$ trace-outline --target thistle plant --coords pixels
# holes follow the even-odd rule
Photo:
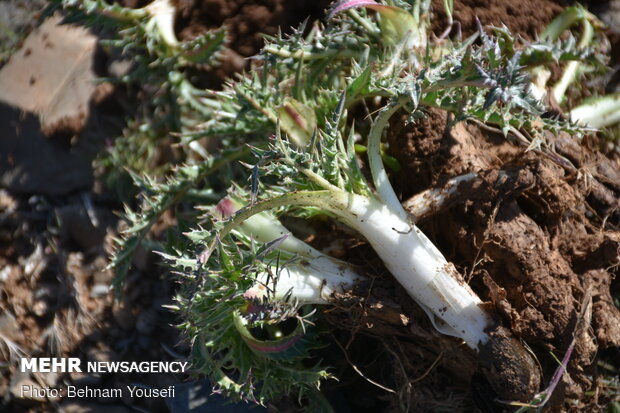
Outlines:
[[[384,168],[381,139],[394,113],[407,112],[412,123],[424,115],[425,108],[434,107],[453,113],[455,121],[469,120],[490,125],[514,142],[540,152],[566,167],[571,163],[554,153],[544,136],[565,131],[577,137],[589,130],[567,120],[543,116],[545,105],[531,93],[531,69],[561,62],[596,60],[596,51],[570,41],[545,37],[536,42],[521,44],[503,28],[492,28],[490,34],[483,30],[463,41],[444,39],[434,42],[427,37],[429,2],[400,3],[388,6],[371,1],[345,1],[334,6],[328,26],[315,25],[306,36],[303,27],[291,36],[272,38],[257,59],[254,70],[211,98],[212,113],[196,130],[182,136],[185,143],[206,135],[245,136],[256,161],[249,167],[249,189],[237,184],[232,194],[239,204],[236,208],[215,207],[199,221],[201,227],[186,234],[192,245],[166,253],[164,258],[182,274],[186,288],[180,293],[178,311],[186,321],[183,326],[192,341],[196,366],[212,376],[230,397],[263,402],[274,396],[291,395],[302,397],[328,375],[324,370],[307,370],[299,359],[313,360],[306,347],[287,357],[298,341],[296,334],[268,333],[287,318],[308,334],[316,328],[305,321],[303,303],[325,304],[331,301],[320,289],[329,284],[332,292],[363,284],[364,277],[356,273],[340,274],[342,282],[332,283],[332,275],[315,267],[312,277],[302,271],[312,256],[309,246],[285,247],[290,235],[272,218],[259,218],[268,211],[299,216],[328,215],[360,233],[375,250],[389,271],[428,315],[438,332],[456,337],[491,363],[515,374],[522,381],[498,396],[505,400],[526,400],[538,390],[540,375],[530,354],[503,329],[500,334],[494,317],[481,307],[482,301],[434,244],[415,226],[415,219],[403,209]],[[378,105],[370,120],[350,118],[350,110],[364,104]],[[366,181],[355,149],[365,146],[372,182]],[[286,372],[277,383],[266,379],[264,360],[270,360],[268,368],[283,367]],[[498,353],[519,354],[518,361],[498,360]],[[246,329],[257,340],[268,344],[247,344]],[[243,347],[248,358],[232,356]],[[313,288],[315,301],[303,300]],[[272,346],[276,337],[285,341]]]
[[[590,127],[600,129],[614,126],[620,122],[620,94],[615,93],[590,97],[583,99],[579,94],[581,88],[573,88],[578,92],[577,96],[570,96],[575,103],[570,108],[567,104],[567,92],[570,85],[587,76],[591,78],[595,75],[606,72],[606,57],[601,53],[607,46],[607,41],[601,34],[602,23],[593,15],[580,5],[576,5],[568,8],[556,18],[540,35],[541,39],[550,42],[554,42],[556,48],[555,55],[559,50],[566,49],[569,42],[582,56],[576,56],[561,67],[563,73],[554,85],[548,85],[551,72],[547,66],[536,66],[530,70],[533,80],[531,92],[541,100],[547,95],[552,97],[553,101],[563,109],[568,117],[579,124]],[[598,56],[596,60],[582,58],[586,55]],[[579,31],[578,37],[574,36],[572,31],[576,26]]]
[[[176,104],[183,109],[180,146],[197,149],[204,159],[176,168],[164,182],[136,176],[136,181],[144,191],[142,211],[126,213],[131,225],[115,259],[116,267],[125,272],[132,254],[162,212],[177,205],[191,205],[204,212],[184,216],[184,236],[159,247],[163,259],[182,281],[175,307],[191,345],[195,369],[211,377],[217,388],[232,398],[263,403],[287,395],[302,399],[318,389],[322,381],[331,377],[314,350],[319,346],[323,327],[317,307],[335,302],[334,293],[363,287],[367,276],[357,268],[327,256],[290,234],[277,217],[289,215],[306,218],[318,215],[328,216],[357,231],[373,248],[391,274],[423,310],[440,333],[452,336],[480,355],[484,374],[494,375],[494,369],[512,372],[518,383],[499,383],[500,399],[525,401],[538,391],[541,376],[531,355],[482,307],[482,301],[443,254],[415,224],[416,218],[403,208],[383,164],[388,158],[381,140],[395,114],[406,114],[409,122],[417,122],[429,107],[451,112],[454,122],[471,121],[496,130],[514,143],[543,154],[568,169],[572,163],[555,153],[546,136],[564,131],[578,138],[591,129],[562,118],[545,116],[547,109],[532,85],[547,65],[564,64],[571,68],[553,92],[560,97],[575,78],[575,62],[594,64],[600,55],[588,42],[595,27],[584,22],[584,41],[558,35],[569,26],[558,25],[557,35],[544,35],[534,42],[519,41],[504,28],[482,28],[467,40],[429,37],[430,1],[393,1],[389,6],[372,1],[350,0],[333,5],[326,25],[302,26],[290,35],[270,38],[248,74],[228,83],[222,91],[198,90],[186,80],[180,67],[195,63],[189,50],[210,50],[206,58],[215,58],[224,36],[219,30],[199,41],[182,44],[171,34],[169,2],[158,0],[146,8],[132,11],[89,0],[78,3],[66,0],[62,3],[88,14],[111,15],[118,21],[127,21],[128,46],[142,48],[149,63],[140,67],[148,71],[161,69]],[[226,149],[218,154],[201,152],[196,139],[217,136]],[[517,360],[500,359],[500,354],[519,354]],[[230,165],[243,158],[244,172]],[[368,158],[368,172],[360,161],[362,152]],[[352,113],[367,110],[367,117],[354,117]],[[503,376],[489,376],[492,386]],[[452,177],[456,183],[474,176]],[[445,2],[450,17],[451,2]]]

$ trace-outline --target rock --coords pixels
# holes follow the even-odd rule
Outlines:
[[[95,284],[91,290],[91,298],[97,298],[102,297],[110,293],[110,286],[107,284]]]
[[[6,190],[0,189],[0,211],[6,214],[14,212],[17,208],[17,202],[14,197],[11,196]]]
[[[85,29],[80,27],[62,24],[62,16],[56,15],[49,18],[28,36],[20,51],[16,52],[0,72],[0,88],[3,92],[0,99],[7,104],[38,115],[41,123],[41,129],[49,136],[61,129],[69,133],[75,134],[81,132],[85,125],[89,115],[89,102],[97,87],[93,64],[98,38]]]
[[[12,268],[11,266],[7,266],[0,270],[0,282],[5,282],[9,277],[12,270]]]
[[[33,305],[32,311],[37,317],[42,318],[51,312],[51,307],[50,307],[48,302],[44,300],[37,300]]]
[[[84,29],[61,24],[61,17],[53,17],[48,19],[25,40],[22,47],[0,71],[0,124],[4,125],[2,138],[0,142],[0,184],[13,192],[30,194],[63,195],[76,190],[89,188],[93,182],[91,162],[109,134],[111,126],[104,115],[94,108],[96,95],[103,88],[97,88],[97,76],[94,67],[97,38]]]

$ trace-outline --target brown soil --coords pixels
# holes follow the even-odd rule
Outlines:
[[[177,22],[177,29],[180,33],[180,38],[191,38],[204,31],[225,25],[228,33],[228,44],[230,48],[222,58],[222,64],[210,73],[215,79],[204,79],[205,85],[215,86],[226,78],[231,76],[249,67],[248,58],[258,53],[264,44],[264,35],[274,36],[280,31],[288,33],[307,17],[309,22],[324,18],[324,10],[332,3],[328,0],[321,0],[309,2],[294,2],[283,0],[235,0],[231,1],[223,0],[176,0],[179,12]]]
[[[544,155],[528,152],[505,141],[501,136],[485,133],[475,126],[460,123],[448,128],[445,114],[435,111],[417,125],[404,125],[401,118],[393,121],[388,140],[394,156],[406,167],[395,177],[405,197],[433,184],[441,183],[445,178],[471,172],[480,173],[480,184],[461,188],[464,192],[449,210],[422,222],[424,231],[448,252],[452,261],[471,278],[471,285],[496,308],[506,326],[529,345],[540,362],[546,383],[558,365],[549,357],[549,350],[561,357],[575,336],[577,344],[569,365],[569,376],[565,377],[558,394],[583,400],[583,393],[597,386],[591,375],[594,368],[592,361],[598,350],[617,349],[620,344],[620,312],[613,304],[611,292],[618,289],[616,278],[620,261],[620,178],[617,160],[608,159],[598,152],[595,140],[586,140],[581,144],[569,136],[550,137],[559,153],[572,161],[577,170],[567,171]],[[592,293],[592,330],[575,331],[586,290]],[[513,188],[496,189],[495,184],[500,170],[510,170],[515,179]],[[556,402],[560,403],[564,398],[557,396]]]
[[[421,221],[422,228],[466,277],[476,291],[497,314],[498,322],[530,346],[540,365],[544,388],[558,365],[549,353],[561,358],[574,337],[577,343],[567,374],[551,400],[556,411],[598,411],[613,395],[598,378],[597,360],[617,365],[620,354],[620,315],[611,298],[620,296],[618,273],[620,242],[620,163],[599,153],[594,137],[581,144],[566,136],[553,137],[556,151],[570,160],[578,171],[567,171],[546,157],[509,144],[503,137],[481,131],[478,127],[462,123],[449,127],[447,114],[430,110],[426,118],[412,126],[395,117],[389,131],[388,144],[404,169],[391,177],[403,200],[431,186],[441,186],[448,178],[468,172],[478,172],[481,177],[461,191],[450,207]],[[169,314],[161,312],[161,304],[169,303],[174,292],[170,281],[159,279],[154,264],[143,252],[136,257],[123,300],[116,301],[108,294],[96,295],[97,288],[108,284],[114,275],[106,268],[111,235],[117,232],[117,224],[108,211],[119,208],[102,195],[93,201],[102,211],[102,232],[91,228],[81,198],[44,199],[0,192],[0,273],[3,281],[0,309],[15,316],[0,322],[21,333],[9,338],[30,354],[59,354],[97,360],[108,358],[166,360],[170,358],[160,344],[173,348],[178,339]],[[408,407],[410,411],[473,411],[476,405],[484,411],[501,411],[504,407],[493,403],[496,388],[488,383],[490,365],[480,366],[477,356],[453,339],[436,333],[425,314],[390,277],[369,246],[344,232],[346,257],[364,266],[375,277],[369,289],[341,297],[340,307],[326,312],[327,321],[341,328],[333,334],[349,351],[345,361],[339,348],[325,350],[326,364],[334,365],[343,381],[325,387],[342,388],[355,411],[384,411],[386,398],[398,410]],[[318,19],[329,2],[189,0],[176,0],[180,11],[176,29],[186,38],[223,23],[228,26],[233,52],[228,53],[210,86],[246,67],[245,59],[258,51],[262,44],[260,33],[275,34],[279,26],[285,31],[307,16]],[[513,32],[530,39],[561,10],[558,2],[546,0],[455,0],[455,15],[465,36],[476,30],[476,15],[483,25],[505,25]],[[50,404],[17,401],[0,402],[0,411],[54,411]],[[95,385],[119,387],[124,379],[164,388],[166,384],[149,382],[157,375],[130,378],[108,375]],[[592,295],[591,329],[578,328],[587,296]],[[350,371],[350,363],[362,366],[364,375],[391,388],[395,394],[380,389]],[[118,400],[120,404],[155,411],[167,411],[162,404]],[[5,369],[0,386],[5,395],[15,383],[14,369]],[[445,28],[445,16],[438,10],[433,30],[440,34]],[[131,7],[142,7],[146,1],[124,0]],[[77,382],[80,377],[56,377],[57,381]],[[181,379],[163,375],[156,380],[171,382]],[[505,171],[510,178],[499,183],[499,171]],[[575,405],[564,404],[566,397],[577,401]],[[323,232],[333,239],[333,226]],[[435,0],[435,9],[441,10],[443,1]],[[55,221],[64,214],[64,223]]]
[[[570,1],[534,0],[507,1],[501,0],[464,0],[454,2],[453,20],[460,22],[463,36],[468,36],[478,30],[477,18],[483,26],[490,25],[500,27],[504,25],[514,34],[518,34],[527,39],[534,39],[541,28],[546,26]],[[447,22],[442,0],[433,0],[433,5],[436,15],[432,28],[435,33],[442,33],[446,28]]]
[[[480,130],[477,126],[463,123],[450,126],[449,114],[429,109],[426,117],[415,124],[405,124],[406,115],[392,120],[388,137],[391,152],[404,168],[390,178],[403,200],[429,187],[441,187],[448,178],[475,171],[481,178],[461,186],[460,194],[448,203],[448,207],[432,217],[423,217],[421,227],[469,280],[470,284],[496,314],[499,321],[532,350],[537,365],[527,353],[511,361],[519,353],[505,354],[488,347],[481,358],[458,346],[454,340],[434,333],[424,313],[391,278],[380,262],[365,245],[358,246],[348,255],[376,276],[369,290],[342,297],[339,309],[328,314],[330,322],[353,333],[345,340],[354,341],[361,332],[378,338],[375,345],[393,355],[391,367],[369,365],[367,372],[374,378],[392,370],[391,387],[395,392],[394,403],[414,411],[431,411],[444,408],[467,411],[477,408],[487,412],[503,411],[508,407],[492,402],[499,394],[522,398],[524,384],[536,385],[531,376],[520,376],[521,372],[540,370],[542,377],[541,390],[548,385],[558,366],[551,354],[561,358],[574,340],[576,344],[568,368],[548,405],[552,411],[595,411],[618,397],[616,391],[602,384],[597,365],[598,360],[617,366],[620,345],[620,314],[612,299],[620,290],[618,276],[620,261],[620,160],[609,159],[599,152],[599,142],[592,136],[580,143],[570,136],[548,137],[557,152],[571,161],[576,170],[566,170],[544,155],[526,151],[506,141],[502,136]],[[508,2],[465,1],[455,3],[455,20],[460,20],[463,36],[477,31],[476,14],[483,25],[505,25],[513,32],[530,40],[563,9],[555,2],[514,1]],[[445,30],[444,15],[439,11],[433,29],[438,34]],[[520,371],[510,369],[519,364],[531,366]],[[437,0],[435,10],[441,10],[443,3]]]
[[[313,2],[292,2],[284,0],[236,0],[231,1],[221,0],[176,0],[179,11],[178,27],[182,27],[181,37],[189,37],[209,29],[226,26],[229,34],[229,45],[236,53],[243,57],[250,57],[257,53],[263,45],[263,35],[276,35],[279,30],[286,33],[296,26],[307,17],[310,22],[324,17],[323,11],[331,3],[325,0]]]

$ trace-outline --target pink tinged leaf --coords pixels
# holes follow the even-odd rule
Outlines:
[[[304,147],[309,143],[317,125],[316,114],[312,108],[292,98],[286,98],[282,105],[277,108],[277,113],[280,123],[280,127],[288,136],[291,141],[298,147]]]
[[[290,104],[286,104],[282,106],[284,107],[283,108],[286,112],[300,128],[304,129],[307,127],[306,123],[300,114],[297,112],[295,110]]]
[[[217,215],[216,217],[222,219],[227,219],[234,215],[235,213],[240,207],[236,202],[226,196],[225,198],[221,199],[215,208]]]
[[[366,7],[376,5],[380,5],[376,2],[371,0],[347,0],[336,3],[331,10],[328,16],[328,20],[332,19],[335,15],[339,13],[353,8]]]

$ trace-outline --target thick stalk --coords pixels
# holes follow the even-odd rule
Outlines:
[[[481,301],[452,265],[448,263],[441,253],[434,245],[410,220],[400,205],[377,205],[378,200],[363,198],[347,205],[354,218],[342,216],[343,220],[363,233],[383,260],[389,270],[414,299],[425,309],[431,320],[440,319],[445,325],[434,324],[440,332],[462,338],[469,347],[479,352],[481,369],[501,398],[514,399],[527,399],[539,388],[540,376],[532,358],[518,341],[504,328],[495,324],[481,307]],[[371,170],[378,192],[383,193],[393,192],[390,183],[380,179],[376,172],[386,174],[382,166]],[[382,124],[375,123],[374,139],[380,139],[382,130],[395,110],[383,112]],[[380,162],[380,157],[375,144],[373,154],[369,153],[369,160],[372,156]],[[403,103],[403,98],[399,98],[397,105]],[[378,188],[383,184],[390,188]]]
[[[492,323],[485,311],[480,308],[481,300],[464,281],[452,265],[448,263],[441,253],[423,233],[406,219],[379,201],[357,195],[342,192],[329,194],[321,199],[317,197],[317,206],[329,211],[336,215],[341,221],[360,232],[371,244],[390,272],[406,290],[411,297],[423,307],[440,332],[462,338],[473,349],[477,349],[480,344],[485,344],[489,338],[485,331]]]
[[[392,274],[406,290],[410,296],[424,308],[442,333],[460,337],[473,349],[477,350],[480,345],[485,343],[490,339],[484,330],[491,325],[491,321],[480,305],[481,301],[431,242],[422,232],[380,201],[339,190],[328,190],[324,191],[301,191],[288,194],[258,203],[239,212],[220,232],[221,237],[250,217],[262,211],[284,205],[300,205],[317,207],[336,216],[339,220],[358,231],[365,236]]]
[[[364,279],[352,270],[350,265],[337,265],[335,260],[325,255],[309,260],[299,260],[279,268],[272,268],[272,275],[265,272],[258,275],[254,284],[244,293],[244,297],[248,299],[266,298],[281,301],[288,300],[300,305],[311,304],[328,304],[333,301],[333,295],[338,292],[344,292],[352,290],[356,284]]]
[[[281,268],[272,268],[272,274],[264,273],[258,275],[255,284],[243,295],[247,298],[257,298],[268,297],[279,300],[285,299],[289,296],[300,304],[326,304],[330,302],[334,293],[348,290],[365,278],[358,274],[354,266],[346,262],[327,256],[293,235],[280,222],[276,217],[266,212],[262,212],[250,217],[240,224],[236,229],[245,235],[259,242],[267,243],[279,238],[285,237],[278,245],[277,249],[294,255],[299,258]],[[224,218],[229,218],[242,207],[230,198],[224,198],[216,207],[217,214]]]

